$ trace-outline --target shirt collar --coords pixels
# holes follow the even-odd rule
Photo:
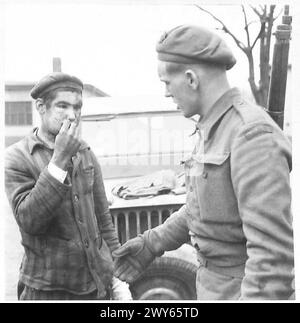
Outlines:
[[[45,147],[49,149],[49,148],[37,135],[38,127],[35,127],[30,134],[28,138],[28,146],[30,154],[32,154],[35,148],[39,146],[41,147]],[[85,141],[81,141],[81,145],[79,149],[79,150],[83,150],[87,148],[89,148],[89,146]]]
[[[213,127],[228,110],[232,108],[237,99],[241,98],[241,91],[237,88],[232,88],[226,92],[215,102],[206,115],[200,118],[196,126],[197,130],[204,131],[204,140],[209,139]]]

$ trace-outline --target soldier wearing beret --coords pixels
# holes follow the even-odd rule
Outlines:
[[[31,92],[32,98],[36,100],[36,107],[41,119],[41,125],[20,141],[7,149],[5,161],[5,180],[6,192],[20,231],[25,252],[20,269],[19,286],[20,300],[70,300],[109,299],[112,282],[117,282],[113,275],[113,261],[111,253],[120,246],[109,211],[102,178],[101,170],[94,154],[87,143],[82,140],[80,134],[80,122],[83,84],[78,78],[58,71],[46,76],[35,85]]]
[[[220,37],[210,31],[198,26],[183,25],[175,28],[163,35],[157,45],[158,59],[158,72],[160,79],[165,85],[165,96],[171,97],[182,111],[184,117],[201,116],[197,125],[197,143],[192,153],[184,162],[187,194],[186,204],[163,224],[129,241],[115,252],[118,278],[129,282],[137,278],[155,257],[162,255],[164,251],[173,250],[190,241],[197,251],[199,263],[196,282],[197,298],[201,300],[279,300],[293,299],[293,269],[294,265],[291,205],[291,191],[289,177],[292,161],[290,143],[281,130],[262,108],[245,100],[238,88],[231,88],[227,79],[226,71],[234,66],[236,61],[231,51]]]

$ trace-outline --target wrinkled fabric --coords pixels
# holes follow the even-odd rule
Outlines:
[[[74,294],[68,292],[63,290],[58,290],[51,291],[39,290],[25,286],[24,290],[20,296],[20,300],[23,301],[30,301],[35,300],[42,301],[53,301],[57,300],[61,301],[63,300],[67,301],[72,300],[110,300],[109,293],[108,293],[103,297],[99,297],[96,290],[90,293],[82,295]]]
[[[111,252],[120,246],[111,218],[105,194],[101,170],[95,156],[87,145],[83,142],[79,151],[70,166],[68,177],[64,184],[60,182],[49,174],[47,167],[53,153],[36,135],[35,131],[7,149],[5,159],[5,187],[8,198],[20,230],[25,253],[22,262],[20,270],[20,281],[27,286],[39,290],[63,290],[77,294],[87,294],[97,289],[100,297],[104,297],[107,287],[111,282],[113,271],[113,263]]]
[[[220,274],[201,266],[197,271],[196,282],[197,300],[238,300],[241,296],[241,287],[242,279],[237,277],[228,276]]]
[[[226,275],[203,274],[199,273],[197,281],[198,296],[202,299],[235,299],[238,294],[240,299],[250,300],[293,299],[294,261],[292,220],[291,207],[291,193],[289,173],[292,167],[291,144],[280,129],[262,108],[250,103],[243,99],[239,90],[234,88],[223,95],[214,105],[206,116],[201,118],[197,126],[198,141],[192,154],[186,158],[185,164],[187,197],[185,206],[164,224],[152,230],[148,237],[147,243],[153,247],[153,251],[173,250],[186,241],[188,232],[202,258],[213,267],[218,267],[220,272],[226,271]],[[239,281],[231,274],[232,286],[230,289],[230,268],[244,266],[244,277]],[[240,292],[236,291],[240,281]],[[224,275],[224,289],[221,281]],[[210,271],[207,266],[204,271]],[[233,292],[224,292],[229,289]]]
[[[135,199],[143,197],[147,197],[159,195],[172,193],[177,194],[185,194],[184,183],[182,180],[182,174],[177,175],[171,170],[163,170],[161,171],[155,172],[148,175],[142,176],[138,178],[117,186],[113,188],[112,193],[115,195],[124,199]]]

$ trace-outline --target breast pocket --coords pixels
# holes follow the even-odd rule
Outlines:
[[[197,197],[196,184],[200,177],[203,172],[204,165],[201,162],[195,155],[190,155],[184,162],[185,173],[186,197],[186,207],[188,214],[192,215],[193,214],[199,214],[199,207]]]
[[[230,153],[216,153],[212,154],[205,154],[203,171],[196,181],[198,201],[201,211],[201,218],[216,222],[226,222],[234,221],[237,213],[237,204],[231,180],[230,165]]]
[[[203,172],[204,165],[201,162],[195,155],[191,155],[185,159],[183,163],[184,163],[185,177],[186,186],[187,188],[191,185],[193,185],[196,178],[200,176]]]

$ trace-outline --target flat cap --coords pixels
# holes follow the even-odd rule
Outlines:
[[[162,61],[173,62],[187,64],[193,64],[201,62],[207,62],[219,64],[225,66],[227,70],[234,66],[236,62],[236,60],[232,52],[223,39],[215,33],[202,27],[193,25],[180,25],[163,34],[157,44],[156,49],[158,53],[158,59]]]
[[[64,89],[72,89],[82,91],[83,89],[83,84],[80,79],[74,76],[72,76],[68,74],[60,72],[54,72],[50,74],[49,74],[44,77],[38,82],[35,85],[32,89],[30,93],[31,97],[35,99],[42,97],[44,94],[48,92],[59,88]]]

